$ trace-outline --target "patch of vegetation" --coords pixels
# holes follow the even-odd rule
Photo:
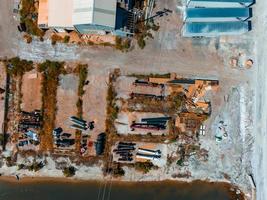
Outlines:
[[[26,32],[32,35],[41,37],[44,35],[44,31],[40,29],[39,28],[37,22],[38,17],[38,13],[36,9],[36,1],[34,0],[21,0],[20,18],[20,22],[23,23],[25,23],[26,28]]]
[[[7,73],[16,77],[23,76],[24,73],[32,70],[33,68],[33,63],[32,61],[28,61],[23,59],[22,60],[18,57],[14,57],[7,61],[7,65],[6,63],[7,69]]]
[[[24,169],[26,166],[23,164],[18,164],[18,170]]]
[[[53,34],[51,37],[51,44],[54,45],[58,42],[60,42],[64,40],[62,37],[56,34]]]
[[[137,43],[140,48],[140,49],[144,49],[144,48],[146,44],[145,40],[145,36],[146,35],[142,34],[137,38]]]
[[[122,167],[118,164],[119,165],[106,169],[105,173],[110,174],[114,177],[121,177],[125,175],[125,172]]]
[[[86,83],[88,72],[88,65],[84,64],[78,64],[74,71],[79,77],[78,94],[78,99],[76,104],[77,110],[77,116],[81,118],[83,117],[83,103],[82,96],[83,96],[85,91],[83,89]],[[76,148],[77,152],[80,152],[80,146],[81,134],[82,134],[80,130],[76,130],[75,136],[76,144]]]
[[[71,177],[75,175],[76,169],[72,166],[68,166],[70,167],[66,167],[63,169],[63,173],[65,177]]]
[[[182,166],[183,166],[184,160],[185,159],[181,158],[176,162],[177,165]]]
[[[0,133],[0,143],[1,145],[4,141],[4,134]]]
[[[79,78],[78,94],[79,98],[80,97],[84,94],[84,92],[83,88],[86,82],[88,73],[88,65],[86,64],[82,65],[84,64],[79,64],[75,69],[75,73],[78,74]]]
[[[7,157],[5,159],[7,167],[12,167],[15,163],[11,156]]]
[[[29,171],[33,171],[36,172],[43,168],[44,166],[43,162],[35,162],[35,160],[32,164],[32,165],[27,166],[27,168]]]
[[[150,170],[154,169],[158,169],[158,167],[152,164],[154,163],[151,162],[136,162],[134,166],[135,166],[135,169],[144,173],[148,173]]]
[[[63,41],[64,43],[68,43],[70,39],[70,36],[66,35],[65,37],[64,35]]]
[[[59,80],[59,76],[60,74],[64,74],[66,73],[63,66],[63,63],[58,62],[54,62],[48,60],[43,63],[41,63],[38,67],[38,71],[43,73],[42,86],[42,110],[44,122],[43,124],[43,128],[41,132],[41,148],[44,150],[52,150],[53,148],[53,143],[52,132],[54,127],[54,123],[56,115],[56,103],[57,89]]]
[[[29,34],[25,34],[23,37],[26,42],[27,44],[28,42],[28,44],[32,42],[32,38]]]
[[[115,40],[115,48],[122,51],[127,51],[130,47],[131,43],[130,39],[123,39],[120,37],[116,37]]]

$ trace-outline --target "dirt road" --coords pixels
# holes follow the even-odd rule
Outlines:
[[[257,13],[254,20],[255,22],[255,27],[256,31],[254,36],[256,39],[256,44],[255,51],[257,55],[257,64],[258,70],[255,76],[256,81],[255,84],[255,92],[256,90],[255,98],[256,102],[255,119],[254,118],[255,124],[254,132],[256,137],[253,161],[254,174],[256,181],[257,189],[257,200],[263,200],[267,199],[267,116],[266,112],[267,106],[267,94],[266,90],[267,86],[267,79],[266,81],[267,73],[266,67],[267,63],[266,61],[267,55],[267,44],[266,40],[267,24],[267,13],[265,8],[267,7],[267,2],[263,0],[257,2],[254,13]]]

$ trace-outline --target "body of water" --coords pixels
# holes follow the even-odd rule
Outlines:
[[[68,183],[47,181],[26,183],[17,183],[3,182],[0,182],[0,200],[230,200],[238,198],[231,196],[230,186],[224,184],[216,183],[211,184],[203,182],[184,183],[180,183],[172,181],[144,183],[103,183],[98,182],[80,183]]]

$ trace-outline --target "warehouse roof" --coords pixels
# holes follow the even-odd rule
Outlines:
[[[38,18],[38,24],[48,24],[48,0],[40,0],[39,3]]]
[[[85,24],[94,24],[104,26],[113,27],[115,28],[116,13],[116,9],[117,1],[115,0],[74,0],[73,13],[73,23],[74,25]]]
[[[73,5],[73,0],[49,0],[48,3],[48,26],[51,27],[73,27],[72,21]]]
[[[230,35],[240,34],[246,32],[250,30],[250,22],[247,21],[243,22],[238,21],[236,22],[189,22],[185,24],[183,31],[183,35],[186,36],[211,36]]]
[[[218,17],[229,18],[236,17],[249,18],[251,14],[250,13],[250,9],[248,8],[189,8],[187,9],[186,10],[186,17],[191,18],[205,18]]]

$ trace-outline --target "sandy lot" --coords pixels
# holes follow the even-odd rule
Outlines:
[[[94,121],[94,129],[89,131],[90,138],[89,138],[88,142],[91,143],[96,141],[98,134],[105,132],[106,107],[106,99],[108,84],[107,86],[108,79],[108,75],[103,73],[95,75],[90,74],[90,67],[87,79],[91,82],[88,85],[84,87],[85,93],[83,96],[83,119],[89,122]],[[95,150],[94,146],[90,145],[88,149],[88,154],[91,155],[95,155]]]
[[[21,109],[25,111],[30,112],[36,109],[40,110],[42,105],[41,85],[42,79],[42,75],[34,70],[30,71],[32,72],[28,72],[23,75],[22,84],[22,100]]]
[[[70,124],[69,117],[72,116],[76,116],[77,112],[77,110],[76,103],[78,99],[77,95],[78,83],[78,77],[74,75],[70,74],[66,75],[61,75],[60,78],[60,84],[58,88],[57,95],[57,106],[56,123],[55,121],[56,127],[61,127],[63,130],[63,132],[72,134],[73,135],[69,138],[75,138],[75,130],[71,128],[70,129],[71,122]],[[70,146],[74,148],[75,148],[75,145]]]

